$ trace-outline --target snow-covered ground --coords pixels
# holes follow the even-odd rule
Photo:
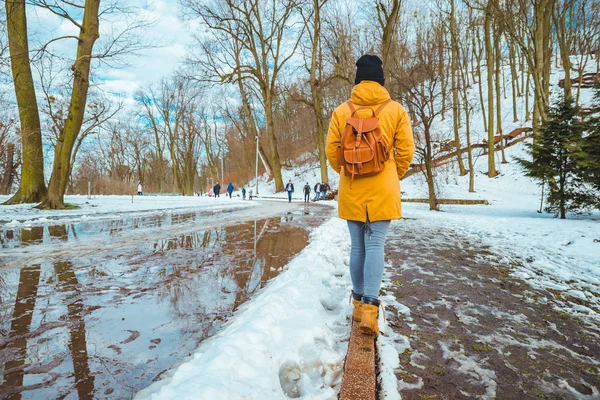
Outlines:
[[[213,211],[235,208],[251,207],[257,204],[250,201],[244,201],[234,196],[231,198],[223,196],[219,198],[207,197],[177,196],[94,196],[90,198],[83,195],[74,195],[65,197],[66,203],[77,205],[78,209],[64,210],[41,210],[34,208],[35,204],[23,204],[0,207],[0,226],[41,225],[49,223],[57,223],[61,221],[73,222],[106,219],[118,219],[123,214],[133,215],[140,214],[147,215],[168,210],[176,210],[181,212],[202,210]],[[9,196],[0,196],[0,203],[8,200]]]

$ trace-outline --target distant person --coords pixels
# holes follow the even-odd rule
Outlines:
[[[137,194],[138,196],[142,196],[143,194],[143,187],[141,182],[139,182],[137,188]]]
[[[314,189],[315,195],[314,201],[318,201],[320,193],[320,182],[318,182],[314,185]]]
[[[404,107],[392,99],[384,86],[385,81],[381,58],[373,55],[363,55],[356,63],[356,77],[350,100],[338,106],[333,112],[327,135],[326,151],[328,162],[340,176],[338,188],[338,216],[347,221],[351,241],[350,260],[350,272],[354,307],[353,318],[363,333],[377,335],[379,331],[377,319],[380,302],[378,297],[384,269],[384,245],[390,222],[401,218],[401,201],[399,180],[403,178],[413,158],[415,148],[410,119]],[[369,140],[380,140],[370,159],[362,158],[360,150],[338,161],[338,154],[345,155],[343,148],[368,145]],[[353,134],[357,127],[365,127],[365,125],[373,126],[370,131],[364,131],[362,142],[357,143]],[[369,175],[363,174],[364,164],[374,172]],[[373,155],[381,164],[376,165]]]
[[[242,188],[242,195],[244,201],[246,198],[246,189],[244,188]]]
[[[249,191],[249,200],[252,200],[253,198],[253,191],[251,188]]]
[[[232,183],[233,182],[229,182],[227,189],[227,191],[229,195],[230,198],[232,198],[232,193],[234,189],[234,187]]]
[[[322,182],[321,185],[320,189],[321,191],[321,199],[324,200],[326,196],[328,189],[328,184],[326,182]]]
[[[220,191],[221,187],[219,183],[217,181],[217,183],[213,188],[215,198],[216,197],[220,197]]]
[[[293,191],[294,193],[294,186],[291,179],[290,179],[288,183],[286,185],[285,190],[288,194],[288,202],[291,202],[292,196]]]
[[[304,202],[309,202],[310,200],[310,194],[311,188],[307,181],[304,187]]]

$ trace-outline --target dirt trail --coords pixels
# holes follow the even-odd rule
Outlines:
[[[589,321],[578,320],[559,308],[564,300],[558,292],[533,289],[522,281],[509,277],[510,269],[499,264],[494,249],[461,237],[454,232],[433,227],[426,229],[412,230],[410,220],[391,227],[386,255],[391,266],[390,281],[385,291],[411,310],[409,315],[404,315],[393,309],[388,314],[388,322],[397,333],[409,338],[411,348],[400,355],[401,367],[395,372],[399,380],[398,387],[403,399],[600,399],[600,327]],[[399,316],[390,318],[390,313]]]

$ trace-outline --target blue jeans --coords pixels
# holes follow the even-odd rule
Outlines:
[[[377,301],[382,280],[384,265],[384,245],[390,221],[381,221],[364,223],[359,221],[347,221],[351,240],[350,269],[353,291],[356,294]]]
[[[288,201],[291,202],[292,196],[292,191],[288,191],[287,194],[288,192]]]
[[[327,193],[326,191],[322,191],[321,194],[321,199],[325,199],[326,193]]]

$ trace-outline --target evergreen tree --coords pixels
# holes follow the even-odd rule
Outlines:
[[[588,160],[584,149],[586,126],[572,100],[568,99],[560,99],[554,106],[549,108],[546,121],[542,125],[533,143],[528,145],[533,161],[518,159],[519,163],[524,167],[527,175],[548,183],[551,189],[548,193],[546,211],[556,213],[564,220],[567,212],[578,212],[598,206],[598,200],[590,185],[586,182],[582,160]]]
[[[582,158],[578,161],[583,173],[583,178],[598,191],[600,191],[600,85],[596,85],[595,101],[592,110],[592,115],[587,124],[587,134],[582,141]],[[596,193],[598,194],[597,202],[600,202],[600,193]]]

